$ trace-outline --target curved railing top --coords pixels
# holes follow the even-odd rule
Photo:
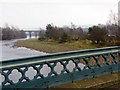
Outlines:
[[[60,53],[50,54],[39,56],[29,57],[25,58],[13,59],[0,61],[0,63],[3,65],[1,66],[0,67],[8,65],[18,64],[19,63],[31,62],[35,61],[34,62],[42,60],[41,62],[45,62],[45,60],[58,60],[62,58],[62,59],[66,59],[68,56],[69,58],[73,56],[74,57],[79,55],[84,56],[88,55],[87,56],[94,54],[95,55],[97,55],[103,53],[115,52],[120,51],[120,46],[116,46],[112,47],[100,48],[95,49],[91,49],[83,50],[73,51]]]

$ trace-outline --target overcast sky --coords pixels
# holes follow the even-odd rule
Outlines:
[[[118,12],[118,1],[120,0],[0,0],[0,26],[4,26],[6,22],[7,23],[10,25],[14,25],[19,27],[20,28],[42,28],[46,26],[47,24],[52,23],[58,26],[68,25],[72,22],[77,25],[86,25],[90,24],[94,25],[101,24],[106,24],[107,20],[108,20],[109,16],[111,10],[116,13]]]

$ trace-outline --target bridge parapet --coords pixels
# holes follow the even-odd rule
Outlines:
[[[48,88],[53,86],[60,85],[65,83],[72,82],[85,79],[92,78],[103,75],[108,74],[115,72],[120,72],[120,47],[118,46],[114,47],[102,48],[96,49],[84,50],[67,52],[61,53],[51,54],[40,56],[25,58],[9,60],[7,60],[0,62],[2,64],[0,67],[1,71],[2,83],[3,90],[5,88]]]

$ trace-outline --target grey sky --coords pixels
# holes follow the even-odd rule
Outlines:
[[[0,7],[0,17],[1,19],[0,26],[4,26],[5,23],[7,23],[10,25],[15,25],[19,27],[20,28],[34,28],[45,27],[48,23],[52,23],[58,26],[68,25],[72,22],[77,25],[81,25],[92,24],[94,25],[99,24],[105,24],[109,17],[110,11],[111,10],[116,13],[118,12],[118,1],[120,0],[1,0],[0,5],[1,9]]]

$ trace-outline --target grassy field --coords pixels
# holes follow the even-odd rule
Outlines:
[[[61,52],[72,51],[76,50],[91,49],[97,48],[100,46],[96,45],[93,45],[90,41],[86,40],[76,41],[63,43],[59,43],[54,41],[40,41],[36,39],[26,39],[28,40],[23,40],[19,41],[14,45],[20,47],[25,47],[34,49],[40,51],[42,51],[48,53],[56,53]]]

